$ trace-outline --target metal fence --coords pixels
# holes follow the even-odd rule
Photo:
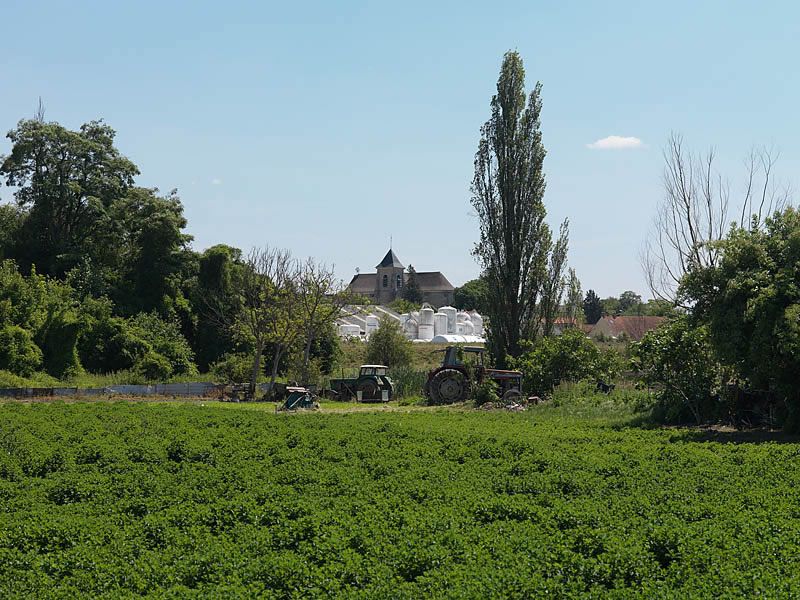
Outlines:
[[[154,396],[177,397],[221,397],[225,386],[208,382],[192,382],[190,383],[177,383],[142,385],[115,385],[99,388],[57,387],[49,388],[0,388],[0,397],[13,398],[73,397],[96,396]],[[264,392],[269,390],[270,384],[259,384],[259,389]]]

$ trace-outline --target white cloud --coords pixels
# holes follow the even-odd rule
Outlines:
[[[586,145],[590,149],[606,150],[631,149],[641,148],[645,146],[640,139],[635,137],[627,137],[612,135]]]
[[[222,180],[218,178],[215,178],[211,180],[211,184],[214,185],[220,185],[222,184]]]

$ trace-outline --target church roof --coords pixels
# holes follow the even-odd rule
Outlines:
[[[442,273],[437,271],[438,272],[416,272],[417,282],[421,290],[426,291],[453,291],[455,288]]]
[[[398,268],[404,268],[404,265],[401,264],[398,258],[391,248],[387,253],[383,259],[376,267],[377,268],[393,267]]]
[[[377,274],[356,274],[348,286],[352,293],[370,293],[375,291]]]

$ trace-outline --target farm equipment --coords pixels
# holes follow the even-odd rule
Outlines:
[[[499,388],[499,394],[505,403],[515,402],[522,399],[522,373],[518,371],[502,370],[487,368],[484,364],[484,347],[470,347],[448,346],[445,350],[442,365],[429,373],[424,389],[425,396],[435,404],[447,404],[464,401],[469,397],[473,386],[478,385],[488,379],[496,382]],[[468,356],[473,360],[468,360]]]
[[[290,387],[286,387],[286,397],[283,403],[276,409],[280,411],[292,411],[301,409],[306,410],[315,410],[319,408],[319,404],[311,391],[303,387]]]
[[[359,370],[359,375],[354,378],[345,378],[331,379],[330,384],[331,390],[335,398],[339,400],[349,400],[355,397],[361,401],[387,401],[391,399],[393,388],[391,380],[387,375],[388,367],[381,365],[362,365]]]

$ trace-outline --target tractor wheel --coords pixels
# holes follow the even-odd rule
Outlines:
[[[376,399],[379,396],[377,384],[371,380],[367,380],[358,384],[357,391],[362,391],[362,400]]]
[[[458,402],[462,402],[466,400],[469,392],[469,385],[467,379],[463,373],[454,369],[443,369],[434,375],[430,382],[429,389],[430,396],[435,404],[450,404]]]
[[[520,390],[516,389],[509,389],[503,394],[502,399],[504,404],[508,405],[513,403],[517,403],[522,399],[522,394]]]

